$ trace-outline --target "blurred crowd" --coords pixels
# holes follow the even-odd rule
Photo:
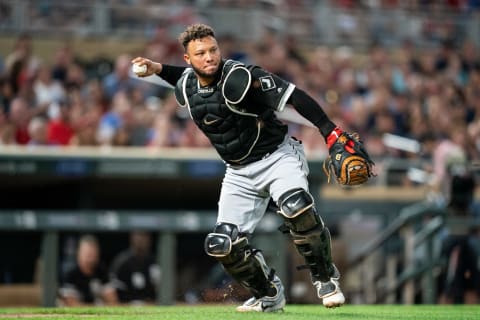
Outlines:
[[[187,117],[176,111],[175,99],[168,88],[158,86],[132,78],[130,71],[132,54],[120,53],[114,62],[103,61],[89,67],[77,60],[73,51],[67,46],[57,49],[51,64],[46,64],[36,55],[30,35],[22,35],[18,39],[11,53],[4,57],[2,63],[3,67],[0,79],[1,92],[0,97],[0,144],[39,145],[68,145],[91,146],[105,145],[124,146],[207,146],[206,141],[201,141],[193,131]],[[173,49],[180,59],[181,55],[173,41],[169,38],[170,46],[161,38],[147,45],[146,53],[153,58],[159,58]],[[163,37],[160,31],[157,36]],[[170,119],[173,115],[178,119]]]
[[[459,44],[447,39],[430,48],[416,49],[411,42],[405,41],[400,47],[389,48],[374,42],[366,52],[357,52],[349,46],[301,48],[294,37],[266,28],[258,41],[240,41],[230,34],[217,35],[225,58],[230,58],[258,65],[291,81],[311,94],[335,122],[346,129],[360,133],[374,159],[387,156],[402,157],[430,157],[439,144],[446,140],[461,149],[461,157],[471,160],[478,159],[480,145],[480,50],[469,40]],[[0,144],[38,145],[121,146],[172,147],[211,147],[204,135],[197,130],[188,116],[188,111],[177,106],[171,88],[141,80],[132,75],[130,60],[137,55],[143,55],[159,62],[182,65],[182,50],[165,25],[160,25],[139,52],[120,52],[114,61],[81,62],[69,45],[56,48],[50,63],[45,62],[36,54],[32,39],[28,34],[20,35],[10,53],[0,59]],[[325,144],[315,128],[297,121],[293,109],[288,109],[282,118],[290,124],[291,133],[301,139],[310,154],[322,156],[326,154]],[[421,152],[417,154],[383,144],[383,136],[386,132],[416,140],[422,145]]]

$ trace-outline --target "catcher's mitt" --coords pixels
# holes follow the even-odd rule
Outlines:
[[[374,164],[364,147],[357,133],[351,134],[343,132],[333,141],[329,145],[329,156],[325,159],[323,167],[329,182],[332,173],[334,174],[338,183],[342,185],[350,186],[363,184],[368,181],[370,177],[374,176],[372,172],[372,167]]]

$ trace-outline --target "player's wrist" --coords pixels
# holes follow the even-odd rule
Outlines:
[[[158,74],[160,74],[161,73],[163,69],[163,65],[160,63],[156,62],[152,62],[153,73]]]
[[[332,146],[337,140],[340,135],[344,132],[341,128],[337,127],[335,127],[328,135],[326,138],[327,147],[330,149]]]

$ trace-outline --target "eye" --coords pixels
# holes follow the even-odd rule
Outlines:
[[[198,56],[202,56],[204,53],[204,51],[198,51],[193,55]]]

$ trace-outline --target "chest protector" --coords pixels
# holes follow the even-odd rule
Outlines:
[[[248,103],[247,94],[250,85],[251,75],[247,68],[239,62],[228,60],[223,63],[221,78],[217,83],[208,87],[201,87],[192,69],[187,69],[176,85],[175,90],[176,99],[180,106],[188,108],[191,117],[199,128],[203,131],[223,160],[230,164],[239,165],[250,163],[258,160],[275,150],[283,140],[287,130],[286,126],[279,122],[276,118],[273,110],[267,110],[261,106],[254,106]],[[228,93],[226,100],[224,89],[235,87],[236,92]],[[238,71],[239,77],[233,76]],[[226,79],[228,86],[224,85]]]

